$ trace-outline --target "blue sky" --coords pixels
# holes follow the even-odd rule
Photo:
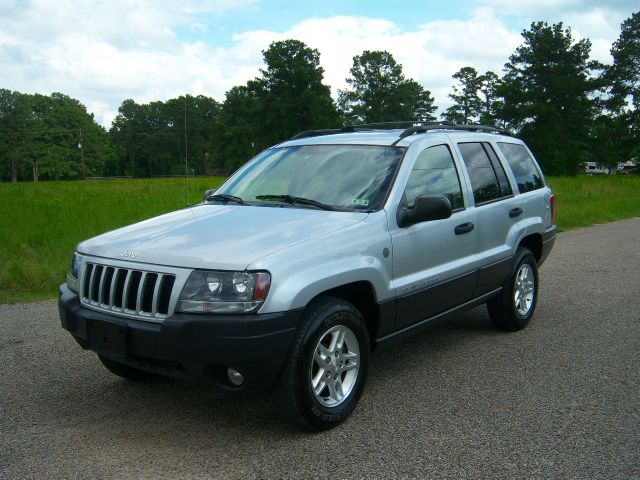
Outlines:
[[[522,41],[521,31],[535,21],[560,22],[571,27],[576,39],[587,37],[592,41],[592,58],[610,62],[609,50],[619,34],[620,23],[640,8],[639,0],[483,0],[395,2],[372,0],[307,2],[279,0],[37,0],[0,0],[0,87],[23,92],[49,94],[57,90],[80,100],[102,125],[108,128],[123,100],[129,98],[139,102],[169,99],[186,93],[208,95],[222,102],[226,91],[257,76],[262,65],[262,53],[273,41],[295,38],[318,50],[325,73],[325,83],[331,86],[334,96],[344,86],[353,57],[365,50],[388,50],[403,66],[405,75],[419,82],[434,95],[437,104],[442,110],[448,106],[452,83],[451,75],[464,66],[473,66],[481,73],[490,70],[500,73],[509,56]]]
[[[318,2],[301,2],[278,0],[279,1],[257,2],[244,6],[239,10],[225,11],[221,13],[214,13],[203,14],[200,18],[213,27],[213,31],[203,32],[187,25],[179,29],[181,38],[192,41],[210,41],[212,36],[217,36],[216,40],[226,47],[232,43],[233,34],[262,29],[277,31],[284,30],[308,18],[317,17],[325,18],[339,16],[365,16],[385,19],[394,23],[401,29],[406,30],[416,29],[424,20],[445,20],[470,17],[471,9],[479,2],[468,0],[462,0],[451,2],[418,1],[412,3],[409,13],[407,7],[388,1],[370,1],[364,0],[350,1],[328,0],[323,1],[320,8]]]

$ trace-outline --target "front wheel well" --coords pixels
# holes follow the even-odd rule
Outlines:
[[[373,286],[368,281],[360,281],[339,286],[323,292],[316,297],[332,297],[339,298],[348,302],[358,309],[364,318],[368,329],[372,350],[373,350],[379,327],[380,315]]]

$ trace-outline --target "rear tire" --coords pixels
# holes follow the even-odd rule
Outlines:
[[[500,329],[507,331],[516,331],[525,328],[529,323],[534,313],[537,302],[539,286],[537,263],[531,251],[525,247],[520,247],[517,251],[513,272],[509,279],[505,282],[502,292],[496,297],[487,303],[488,313],[493,324]]]
[[[134,381],[147,381],[156,378],[157,376],[151,373],[126,365],[120,363],[98,354],[99,358],[105,367],[112,373],[127,380]]]
[[[362,315],[352,304],[337,298],[325,297],[313,301],[308,307],[301,320],[301,324],[283,369],[272,393],[274,404],[278,414],[287,422],[301,429],[318,431],[334,427],[346,419],[354,410],[362,393],[368,369],[370,352],[369,334]]]

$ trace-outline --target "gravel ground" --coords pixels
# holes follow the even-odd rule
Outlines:
[[[479,307],[373,356],[368,385],[355,414],[342,426],[322,434],[300,434],[275,419],[268,395],[253,396],[219,393],[199,384],[166,380],[134,385],[110,374],[92,353],[83,351],[59,325],[55,301],[0,306],[0,478],[510,478],[640,479],[640,218],[563,233],[541,271],[542,288],[536,316],[528,329],[507,335],[492,329],[484,308]]]

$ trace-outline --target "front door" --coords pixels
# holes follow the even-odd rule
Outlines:
[[[406,186],[403,201],[410,209],[418,195],[444,195],[450,200],[453,210],[452,216],[448,219],[423,222],[402,229],[396,225],[391,228],[393,247],[393,273],[398,301],[397,317],[395,326],[396,330],[434,316],[471,299],[476,283],[476,275],[473,258],[476,238],[474,209],[465,208],[461,179],[449,146],[442,144],[426,148],[418,155]]]

